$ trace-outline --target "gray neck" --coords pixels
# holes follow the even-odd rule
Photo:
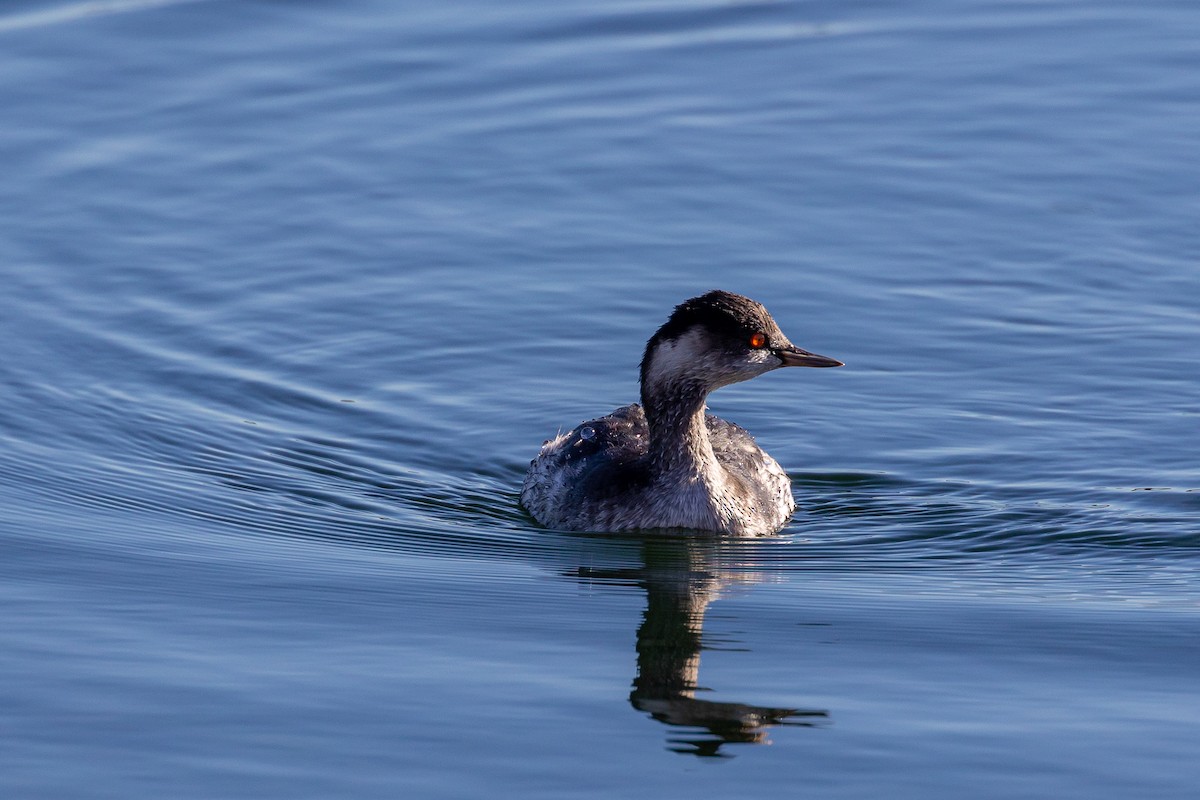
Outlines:
[[[657,386],[643,386],[642,400],[649,428],[649,452],[657,469],[662,473],[681,473],[698,477],[708,472],[716,462],[711,446],[705,421],[705,405],[708,389],[697,383],[687,382],[667,389]]]

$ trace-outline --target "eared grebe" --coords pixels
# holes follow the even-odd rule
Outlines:
[[[712,390],[786,366],[837,367],[843,362],[799,349],[790,342],[761,304],[731,292],[713,291],[680,304],[647,344],[640,368],[641,405],[628,405],[546,442],[530,466],[521,491],[521,504],[544,526],[567,530],[619,531],[636,529],[681,528],[746,536],[771,534],[781,529],[795,509],[788,474],[740,427],[705,413],[705,399]]]

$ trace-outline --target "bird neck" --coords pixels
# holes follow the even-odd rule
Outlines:
[[[643,385],[642,400],[649,430],[649,452],[658,470],[663,473],[682,473],[689,476],[701,476],[716,460],[710,443],[705,416],[708,389],[698,383],[686,382],[668,387]]]

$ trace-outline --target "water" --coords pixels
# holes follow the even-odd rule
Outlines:
[[[1200,779],[1200,493],[1196,354],[1199,349],[1200,13],[1191,3],[784,2],[235,4],[131,1],[8,3],[0,13],[0,280],[0,714],[0,793],[15,798],[802,796],[806,797],[1191,798]],[[763,300],[795,343],[848,362],[843,370],[788,370],[718,392],[712,410],[746,427],[791,472],[801,509],[779,538],[735,542],[562,534],[540,530],[515,504],[524,468],[545,437],[635,399],[639,351],[675,302],[717,286]]]

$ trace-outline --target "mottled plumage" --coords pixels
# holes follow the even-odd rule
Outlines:
[[[557,529],[609,531],[662,528],[680,528],[747,536],[774,533],[784,525],[795,508],[788,475],[741,427],[705,413],[705,399],[712,390],[784,366],[839,366],[841,362],[798,349],[788,341],[763,306],[739,295],[717,291],[683,302],[648,342],[641,366],[641,405],[626,406],[605,417],[591,420],[545,443],[531,465],[522,488],[521,503],[540,523]]]

